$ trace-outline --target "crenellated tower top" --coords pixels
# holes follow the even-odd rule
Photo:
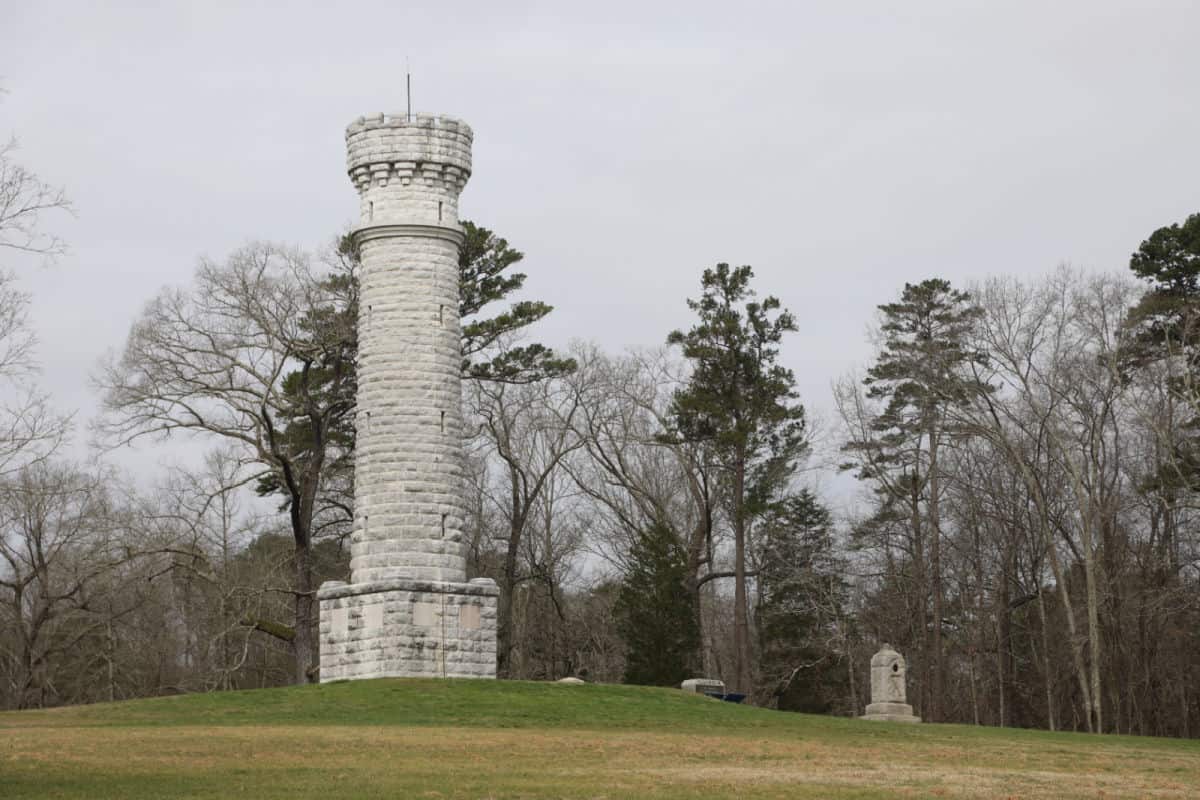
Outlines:
[[[410,119],[404,114],[374,114],[356,119],[346,127],[346,168],[364,203],[364,224],[380,222],[380,213],[412,219],[414,210],[423,221],[457,224],[457,197],[470,177],[470,145],[473,135],[469,125],[450,116],[419,114]],[[419,192],[428,201],[436,194],[442,194],[442,218],[431,214],[432,206],[418,207],[401,197],[411,192]],[[447,217],[448,205],[454,206],[454,216]]]

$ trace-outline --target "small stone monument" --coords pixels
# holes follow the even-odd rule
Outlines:
[[[871,660],[871,704],[867,706],[865,715],[861,719],[871,720],[918,723],[922,720],[913,713],[912,706],[906,703],[906,663],[903,657],[885,642]]]

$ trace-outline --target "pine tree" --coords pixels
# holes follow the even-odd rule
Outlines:
[[[747,543],[751,525],[792,477],[798,460],[806,450],[804,408],[799,404],[793,372],[777,364],[778,348],[784,333],[796,330],[795,320],[773,296],[757,302],[749,283],[754,274],[748,265],[734,269],[724,262],[702,273],[702,298],[687,303],[700,319],[690,331],[672,331],[667,343],[680,346],[693,371],[687,385],[675,394],[672,411],[674,427],[667,435],[686,441],[707,443],[721,473],[734,534],[734,691],[746,693],[750,688],[750,648],[746,583]]]
[[[991,390],[974,376],[971,366],[985,363],[986,357],[970,348],[969,335],[981,312],[967,293],[953,289],[947,281],[934,278],[918,284],[906,284],[898,302],[881,305],[883,343],[875,364],[869,368],[864,382],[868,397],[885,401],[884,409],[872,425],[876,439],[854,445],[860,455],[860,477],[882,478],[881,471],[899,469],[900,476],[887,484],[893,500],[906,502],[911,516],[914,562],[921,608],[926,608],[927,596],[932,595],[932,620],[919,626],[928,631],[931,675],[929,719],[939,721],[944,679],[942,632],[943,606],[940,517],[941,479],[938,450],[945,438],[947,411],[967,404],[974,395]],[[925,568],[926,547],[928,551],[928,573]]]
[[[1200,213],[1191,215],[1181,224],[1175,224],[1158,229],[1147,239],[1131,257],[1130,268],[1139,277],[1151,283],[1153,292],[1161,297],[1190,298],[1194,300],[1200,295]]]
[[[528,383],[570,373],[576,366],[573,359],[560,357],[552,350],[541,344],[515,345],[510,341],[514,336],[549,314],[554,307],[540,301],[518,301],[504,311],[489,318],[480,318],[480,312],[523,288],[527,275],[510,271],[525,255],[510,247],[507,241],[485,228],[466,220],[462,222],[465,237],[459,251],[460,287],[460,318],[462,322],[463,378],[511,383]]]
[[[1134,332],[1124,357],[1127,366],[1134,369],[1161,362],[1172,362],[1183,368],[1171,370],[1167,385],[1174,397],[1181,399],[1186,407],[1197,407],[1195,387],[1200,376],[1200,214],[1192,214],[1184,223],[1159,228],[1131,255],[1130,269],[1149,284],[1149,289],[1130,313],[1128,322]],[[1183,444],[1176,462],[1185,466],[1183,483],[1194,481],[1200,486],[1200,448],[1192,438]],[[1200,427],[1200,418],[1193,414],[1193,418],[1186,427],[1192,429]]]
[[[626,646],[627,652],[624,682],[641,685],[673,686],[692,676],[695,666],[692,662],[699,645],[698,611],[694,605],[694,596],[686,590],[688,571],[686,554],[667,525],[657,524],[640,533],[629,554],[629,567],[622,582],[614,610],[618,625],[618,631]]]
[[[1180,560],[1178,552],[1181,501],[1188,493],[1200,490],[1200,397],[1197,387],[1200,383],[1200,213],[1191,215],[1182,223],[1158,228],[1131,256],[1130,269],[1150,287],[1130,313],[1127,321],[1133,332],[1123,357],[1124,367],[1131,372],[1156,366],[1166,373],[1165,384],[1171,417],[1177,413],[1181,419],[1152,474],[1143,480],[1139,490],[1159,503],[1164,510],[1161,541],[1162,561],[1169,573],[1177,572]]]
[[[840,645],[844,645],[846,637],[844,608],[847,588],[843,578],[844,566],[835,555],[830,512],[806,489],[776,502],[760,524],[762,543],[758,581],[758,602],[755,618],[760,644],[760,694],[774,696],[778,709],[827,714],[847,692],[847,674]]]

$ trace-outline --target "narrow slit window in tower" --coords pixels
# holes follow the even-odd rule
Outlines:
[[[441,533],[442,537],[445,537],[446,533],[447,514],[442,514],[441,519]]]
[[[442,433],[445,433],[446,412],[443,410],[440,414],[440,428]]]
[[[439,305],[439,309],[438,316],[439,325],[444,325],[444,313],[445,305]]]
[[[371,426],[371,412],[367,410],[366,415],[366,433],[370,434]]]
[[[442,222],[443,216],[443,201],[438,201],[438,220]]]
[[[374,201],[369,201],[368,217],[369,221],[373,221],[374,215]]]

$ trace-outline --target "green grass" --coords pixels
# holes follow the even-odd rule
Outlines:
[[[529,798],[852,797],[1200,797],[1200,742],[1084,735],[944,725],[901,725],[783,713],[723,703],[669,689],[479,681],[379,680],[280,689],[183,696],[0,715],[0,798],[199,797]]]

